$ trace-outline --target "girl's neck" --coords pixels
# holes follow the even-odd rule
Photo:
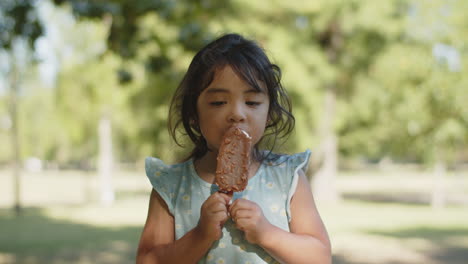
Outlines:
[[[208,151],[206,154],[199,159],[195,160],[194,162],[197,172],[200,175],[204,174],[215,175],[217,164],[217,153],[211,152],[213,151]]]

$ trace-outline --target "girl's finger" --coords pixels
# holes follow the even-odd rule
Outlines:
[[[214,205],[214,206],[209,208],[208,211],[211,214],[215,214],[221,212],[226,212],[227,214],[227,209],[224,205],[220,204],[216,204],[218,205]]]
[[[224,222],[228,219],[228,215],[227,212],[222,212],[220,211],[213,215],[213,218],[215,221]]]
[[[252,218],[251,217],[252,212],[249,210],[241,209],[237,211],[236,210],[236,214],[235,216],[236,220],[244,219],[248,218]]]
[[[231,217],[236,223],[239,219],[244,218],[245,218],[249,216],[249,210],[243,209],[236,209],[236,210],[231,212]]]
[[[228,202],[226,202],[227,196],[223,194],[219,193],[215,193],[209,197],[205,202],[208,206],[213,204],[216,203],[220,203],[226,205],[227,205]]]
[[[223,201],[226,205],[230,203],[228,202],[230,202],[232,198],[232,193],[231,195],[223,193],[218,192],[219,198],[220,196],[223,200]]]
[[[242,205],[241,198],[235,200],[230,204],[229,208],[233,210],[233,209],[237,208]]]
[[[250,201],[240,198],[241,199],[237,199],[229,206],[229,210],[232,215],[234,211],[240,209],[250,209],[252,208],[251,203]]]

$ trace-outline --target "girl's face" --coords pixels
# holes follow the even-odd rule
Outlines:
[[[236,126],[248,132],[252,139],[252,146],[259,142],[264,133],[268,117],[269,103],[269,98],[265,87],[262,87],[263,91],[259,92],[241,79],[237,75],[229,65],[215,72],[214,79],[208,87],[202,91],[197,101],[197,109],[200,129],[203,136],[206,140],[209,149],[217,153],[224,133],[232,126]]]

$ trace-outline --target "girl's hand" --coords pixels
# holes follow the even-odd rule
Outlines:
[[[267,220],[263,213],[262,209],[254,202],[244,199],[236,199],[231,205],[229,209],[232,218],[237,228],[245,233],[245,237],[247,241],[253,244],[260,244],[260,243],[269,229],[272,227],[271,223]]]
[[[196,228],[202,239],[206,239],[212,242],[219,240],[222,234],[222,228],[224,224],[228,218],[228,205],[231,197],[227,195],[222,193],[216,192],[209,197],[201,206],[200,220]]]

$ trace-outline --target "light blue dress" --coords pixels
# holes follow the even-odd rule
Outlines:
[[[145,163],[146,173],[153,187],[166,203],[175,221],[175,235],[177,240],[196,226],[199,220],[201,205],[210,195],[218,190],[217,186],[201,179],[196,172],[192,160],[173,165],[167,165],[157,158],[148,157]],[[306,170],[311,151],[307,151],[291,155],[285,155],[271,154],[267,160],[263,161],[256,174],[250,179],[246,188],[243,192],[234,193],[233,199],[242,198],[253,201],[259,205],[268,221],[284,230],[289,231],[289,221],[291,220],[290,201],[296,189],[299,169]],[[243,232],[237,229],[232,221],[228,220],[224,226],[221,239],[213,244],[211,248],[198,263],[203,264],[243,264],[278,263],[262,248],[245,240]]]

